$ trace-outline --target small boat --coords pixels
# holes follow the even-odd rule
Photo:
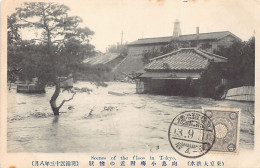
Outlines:
[[[45,92],[45,87],[40,85],[34,84],[18,84],[17,87],[17,93],[45,93],[46,91]]]
[[[111,91],[108,91],[108,94],[119,96],[121,96],[125,95],[125,94]]]
[[[47,92],[45,90],[45,86],[39,84],[38,82],[38,78],[32,78],[32,82],[26,81],[26,83],[18,83],[17,86],[17,93],[43,93]]]

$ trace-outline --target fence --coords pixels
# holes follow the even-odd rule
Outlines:
[[[145,89],[144,84],[144,82],[139,80],[138,78],[136,81],[135,79],[136,85],[136,93],[138,93],[139,94],[144,93]]]

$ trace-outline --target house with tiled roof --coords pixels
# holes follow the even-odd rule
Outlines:
[[[192,82],[194,85],[201,77],[207,70],[210,65],[217,64],[222,64],[227,62],[227,58],[202,50],[194,48],[181,48],[181,49],[169,53],[155,58],[151,59],[151,62],[144,67],[144,71],[139,75],[137,83],[137,93],[162,93],[166,92],[170,94],[171,93],[176,93],[180,92],[184,89],[186,89],[187,81]],[[218,85],[218,83],[215,84]]]
[[[172,42],[182,42],[187,44],[191,47],[194,47],[212,53],[216,50],[222,46],[227,47],[231,45],[236,41],[241,41],[241,39],[232,33],[228,31],[213,32],[205,33],[199,33],[199,27],[197,27],[195,34],[181,35],[180,23],[177,19],[174,24],[174,28],[173,35],[165,37],[145,38],[139,39],[128,44],[128,54],[126,58],[120,65],[117,69],[118,72],[124,72],[125,74],[129,74],[137,71],[144,68],[144,64],[142,60],[142,54],[147,51],[155,49],[159,49],[164,46]]]

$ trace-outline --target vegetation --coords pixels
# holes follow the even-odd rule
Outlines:
[[[226,65],[224,64],[220,64],[216,63],[214,64],[210,64],[205,72],[202,74],[200,79],[194,82],[194,89],[193,94],[197,96],[206,97],[212,97],[212,98],[217,96],[216,93],[216,88],[220,86],[221,84],[221,79],[225,78],[224,77],[224,75],[223,75],[226,70]],[[223,96],[224,91],[221,93]]]
[[[97,85],[95,86],[103,86],[107,85],[103,82],[106,81],[113,81],[114,79],[114,75],[111,71],[111,67],[107,65],[103,64],[92,65],[86,64],[79,64],[81,65],[76,65],[78,66],[74,68],[75,72],[75,78],[73,79],[77,80],[88,81],[93,83]]]
[[[228,62],[225,64],[218,64],[210,65],[197,83],[195,89],[198,95],[208,97],[214,97],[216,98],[220,96],[216,91],[220,89],[225,90],[236,87],[245,86],[255,86],[255,37],[251,37],[248,41],[242,42],[238,41],[234,42],[232,46],[226,47],[220,47],[218,50],[214,51],[214,53],[224,57],[228,58]],[[220,84],[222,78],[227,79],[227,83],[225,86]]]
[[[228,58],[228,62],[225,70],[223,74],[226,79],[230,80],[230,87],[236,87],[248,85],[254,86],[255,84],[255,37],[251,37],[248,41],[242,42],[235,42],[232,46],[224,48],[224,47],[219,48],[215,53],[224,57]]]
[[[122,45],[118,43],[117,44],[109,45],[107,49],[106,48],[106,52],[115,53],[121,54],[122,56],[126,56],[127,54],[127,43],[122,44]]]
[[[17,8],[15,13],[8,18],[8,69],[22,69],[20,74],[21,80],[30,79],[33,77],[39,77],[39,80],[43,85],[48,84],[55,84],[55,91],[51,98],[50,103],[54,115],[59,115],[59,111],[63,104],[59,105],[56,105],[56,100],[60,93],[60,82],[57,76],[64,76],[74,72],[73,67],[81,63],[85,56],[91,55],[94,51],[94,46],[89,43],[90,37],[94,35],[94,32],[88,28],[80,28],[79,25],[82,21],[78,16],[69,16],[68,14],[69,8],[65,5],[53,3],[35,2],[31,3],[24,3],[23,7]],[[26,41],[20,38],[18,31],[19,27],[23,31],[34,31],[35,34],[41,34]]]

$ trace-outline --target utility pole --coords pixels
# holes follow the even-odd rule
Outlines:
[[[123,39],[123,30],[121,33],[121,45],[122,47]]]
[[[120,51],[120,55],[122,55],[122,51],[123,39],[123,30],[121,33],[121,44]]]

